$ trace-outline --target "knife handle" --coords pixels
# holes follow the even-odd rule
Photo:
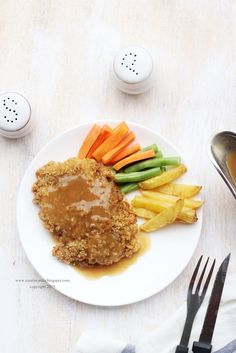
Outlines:
[[[187,347],[183,345],[178,345],[176,348],[176,349],[175,353],[188,353],[188,347]]]
[[[195,353],[211,353],[212,347],[212,345],[210,344],[205,343],[201,342],[195,342],[197,341],[193,342],[192,352],[193,351]]]

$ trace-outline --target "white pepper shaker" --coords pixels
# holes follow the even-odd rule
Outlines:
[[[18,93],[12,92],[8,92],[0,95],[0,135],[9,138],[19,138],[24,136],[30,132],[32,128],[32,124],[31,109],[30,105],[27,99]]]
[[[148,90],[152,86],[153,78],[153,61],[151,56],[149,52],[145,49],[141,47],[135,46],[129,46],[131,47],[122,48],[116,56],[115,56],[113,64],[113,72],[116,84],[119,89],[124,92],[130,94],[139,94],[144,92]]]

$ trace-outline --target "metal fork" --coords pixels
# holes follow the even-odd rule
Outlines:
[[[175,353],[188,353],[188,345],[191,332],[194,320],[197,313],[203,301],[206,294],[209,283],[214,269],[215,263],[215,258],[211,267],[200,295],[200,290],[204,275],[209,261],[209,257],[208,257],[199,279],[194,293],[193,290],[197,275],[203,256],[201,256],[198,262],[194,271],[188,288],[187,303],[187,314],[182,335],[180,342],[176,349]]]

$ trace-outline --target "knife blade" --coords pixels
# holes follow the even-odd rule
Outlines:
[[[214,283],[211,294],[206,313],[200,336],[198,342],[194,342],[192,349],[194,353],[210,353],[212,348],[211,344],[215,326],[216,321],[221,299],[225,281],[227,271],[230,258],[230,253],[224,260],[218,270]]]

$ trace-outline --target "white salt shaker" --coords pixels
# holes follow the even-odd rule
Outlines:
[[[113,64],[113,72],[116,84],[119,89],[124,92],[130,94],[139,94],[144,92],[148,90],[152,86],[153,76],[153,61],[151,56],[149,52],[145,49],[141,47],[135,46],[129,46],[131,47],[122,48],[119,53],[115,56]]]
[[[27,99],[20,94],[12,92],[8,92],[0,95],[0,135],[10,138],[19,138],[24,136],[30,132],[32,128],[32,124],[31,109],[30,105]]]

